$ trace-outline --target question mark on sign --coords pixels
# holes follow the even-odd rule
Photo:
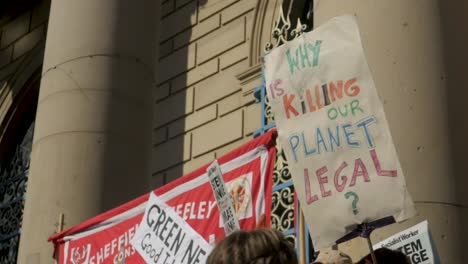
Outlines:
[[[357,204],[359,200],[359,196],[354,192],[350,191],[345,194],[345,198],[348,199],[349,199],[350,196],[354,196],[352,204],[353,214],[356,215],[358,214],[359,210],[357,208]]]

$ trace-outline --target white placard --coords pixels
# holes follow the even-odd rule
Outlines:
[[[327,247],[362,223],[393,215],[398,222],[415,215],[413,202],[406,188],[405,179],[393,143],[387,121],[365,58],[355,17],[351,16],[341,16],[333,19],[316,29],[278,47],[265,56],[265,68],[266,88],[278,129],[280,142],[285,152],[298,196],[316,249]]]
[[[142,221],[131,242],[132,245],[143,258],[148,263],[158,264],[162,263],[167,264],[194,264],[198,263],[202,264],[206,263],[206,259],[212,248],[206,241],[169,206],[160,199],[152,192],[151,192]]]
[[[217,202],[220,214],[222,216],[222,220],[224,227],[226,235],[228,235],[235,231],[240,230],[240,227],[232,201],[230,196],[227,190],[226,185],[222,176],[221,168],[216,160],[207,168],[207,172],[212,189]]]
[[[433,264],[438,263],[436,260],[431,241],[427,221],[424,221],[420,223],[396,234],[384,240],[377,243],[373,246],[374,250],[383,247],[395,250],[399,250],[406,255],[409,256],[413,264]]]

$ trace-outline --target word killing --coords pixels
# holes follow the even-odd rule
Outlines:
[[[273,81],[269,86],[270,94],[273,100],[277,97],[282,97],[283,109],[287,119],[298,116],[302,114],[311,113],[321,109],[326,106],[341,99],[345,96],[350,97],[356,97],[360,92],[360,88],[356,83],[358,78],[352,78],[345,81],[342,80],[334,81],[320,85],[312,85],[312,87],[305,89],[303,93],[298,96],[297,98],[295,94],[289,94],[285,93],[285,89],[281,87],[283,81],[280,79]],[[351,108],[353,115],[356,110],[363,111],[358,105],[353,105]]]

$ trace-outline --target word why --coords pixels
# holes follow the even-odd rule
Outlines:
[[[313,87],[304,89],[304,93],[300,95],[298,100],[295,94],[286,94],[284,88],[280,87],[283,81],[279,79],[272,82],[269,86],[270,93],[273,100],[277,97],[282,97],[283,109],[286,115],[286,118],[296,117],[302,114],[311,113],[321,109],[326,106],[341,99],[346,95],[348,97],[356,97],[360,92],[360,88],[356,83],[358,78],[352,78],[346,81],[340,80],[327,83],[320,85],[314,85]],[[354,113],[359,107],[359,105],[352,105],[350,110]]]
[[[306,67],[310,67],[317,66],[318,64],[319,55],[320,51],[320,47],[322,42],[321,40],[317,40],[314,44],[306,43],[299,45],[295,51],[295,55],[291,53],[291,49],[288,49],[286,52],[290,73],[293,74],[295,73],[295,69],[300,70]]]
[[[336,125],[335,127],[329,127],[325,129],[317,128],[315,135],[307,135],[303,132],[299,133],[292,133],[289,137],[289,143],[293,156],[295,162],[298,162],[299,156],[306,158],[312,155],[318,155],[324,152],[333,152],[337,149],[341,148],[345,144],[349,147],[357,148],[362,144],[360,140],[355,139],[356,133],[360,133],[361,137],[359,138],[364,138],[369,148],[374,148],[374,141],[368,127],[377,122],[376,118],[374,116],[370,116],[359,122],[353,125],[351,124]]]
[[[358,177],[362,177],[364,182],[371,182],[367,167],[361,158],[359,158],[354,161],[354,167],[352,171],[352,176],[348,186],[351,187],[356,185],[357,179]],[[343,172],[344,169],[348,167],[347,161],[343,161],[333,174],[333,183],[336,191],[341,192],[344,190],[348,182],[348,177]],[[326,165],[316,170],[315,174],[319,185],[322,198],[330,197],[332,195],[332,191],[325,185],[329,183],[329,177],[325,174],[329,171]],[[370,153],[377,176],[397,177],[397,170],[383,170],[374,148],[368,152]],[[304,175],[306,199],[307,204],[311,204],[314,202],[319,200],[319,196],[316,194],[312,195],[310,183],[310,178],[309,171],[306,167],[304,170]]]

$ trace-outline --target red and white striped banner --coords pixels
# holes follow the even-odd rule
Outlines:
[[[117,263],[145,263],[129,242],[134,235],[143,215],[149,194],[146,194],[123,205],[95,217],[65,231],[49,238],[55,245],[59,263],[84,264]],[[248,230],[260,226],[269,226],[271,211],[271,185],[275,156],[275,144],[276,130],[255,139],[218,159],[228,190],[232,198],[241,229]],[[155,190],[154,193],[170,206],[196,231],[208,242],[220,241],[225,235],[216,201],[206,173],[207,164],[191,173]]]

